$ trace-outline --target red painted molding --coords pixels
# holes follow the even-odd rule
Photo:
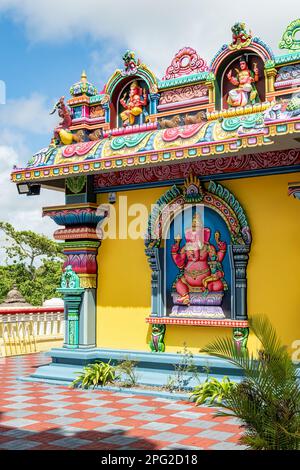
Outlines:
[[[169,324],[189,326],[198,326],[221,327],[226,327],[237,328],[248,327],[248,321],[231,320],[227,319],[221,320],[216,320],[189,318],[153,317],[146,318],[146,322],[150,324],[164,324],[169,325]]]
[[[274,169],[280,167],[291,167],[300,165],[300,149],[288,149],[251,154],[239,155],[228,155],[228,156],[175,164],[140,168],[132,170],[122,170],[110,173],[101,173],[94,176],[94,186],[96,191],[102,188],[109,188],[128,185],[133,185],[147,183],[162,182],[172,180],[187,178],[191,172],[195,175],[202,176],[223,175],[235,173],[252,172],[259,170]]]
[[[0,308],[0,315],[11,314],[24,314],[26,315],[40,313],[61,313],[65,312],[63,307],[20,307],[18,308]]]

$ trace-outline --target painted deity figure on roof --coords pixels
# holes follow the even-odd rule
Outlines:
[[[129,92],[129,96],[126,101],[127,95],[126,91],[123,96],[120,100],[120,104],[125,108],[121,113],[120,116],[124,127],[135,124],[135,118],[143,113],[143,111],[148,102],[147,94],[146,89],[141,89],[139,86],[136,80],[131,83]]]
[[[250,70],[248,66],[247,61],[245,56],[241,56],[239,60],[239,64],[240,68],[235,68],[236,74],[234,77],[231,69],[226,76],[230,83],[236,87],[229,91],[227,101],[228,105],[232,107],[244,106],[248,104],[253,104],[259,101],[259,96],[255,84],[259,79],[259,72],[258,68],[257,63],[253,63],[253,70]]]

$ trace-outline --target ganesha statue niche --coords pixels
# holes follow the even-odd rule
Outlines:
[[[125,92],[123,96],[120,100],[120,104],[123,106],[124,110],[120,113],[120,117],[122,121],[123,127],[130,125],[131,126],[135,124],[135,119],[143,113],[145,117],[145,122],[148,122],[149,118],[146,108],[148,100],[146,89],[141,89],[138,84],[138,83],[135,79],[131,84],[129,90],[129,96],[127,100],[127,92]]]
[[[186,244],[180,249],[181,237],[177,237],[174,244],[171,249],[172,258],[177,267],[181,270],[173,285],[172,297],[175,305],[188,306],[193,305],[220,306],[224,295],[224,291],[228,289],[222,265],[227,249],[226,243],[220,240],[220,233],[216,230],[215,237],[218,249],[210,241],[211,233],[211,229],[203,226],[202,220],[198,214],[195,214],[192,221],[192,226],[185,231]]]

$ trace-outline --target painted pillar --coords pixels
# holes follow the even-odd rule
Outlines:
[[[163,289],[160,263],[159,254],[159,248],[147,248],[145,251],[151,270],[151,316],[160,317],[164,316],[163,299]]]
[[[64,295],[66,310],[67,322],[71,322],[68,331],[73,333],[66,334],[65,344],[77,348],[92,348],[96,346],[96,299],[97,277],[97,253],[102,241],[98,236],[101,230],[97,231],[97,226],[102,223],[107,214],[99,211],[96,202],[96,196],[93,191],[93,177],[79,176],[69,178],[66,182],[66,205],[62,206],[48,207],[43,209],[43,215],[48,216],[58,224],[65,227],[57,230],[54,234],[54,238],[63,241],[63,251],[66,257],[63,269],[70,265],[79,278],[80,298],[79,302],[79,294],[74,296],[74,292],[70,295],[61,291]]]
[[[57,291],[63,294],[65,307],[65,320],[66,326],[64,344],[64,348],[74,349],[78,348],[80,343],[80,339],[79,330],[80,332],[79,318],[80,306],[82,302],[82,296],[85,290],[80,288],[70,289],[62,289],[62,288]]]
[[[249,258],[250,245],[232,245],[232,252],[235,275],[233,288],[235,292],[234,293],[234,304],[233,308],[234,314],[234,319],[236,320],[247,321],[247,278],[246,274],[247,270],[247,266]]]
[[[105,102],[107,103],[103,103],[102,106],[104,110],[105,114],[105,121],[106,123],[110,123],[110,109],[109,102]]]
[[[268,60],[265,64],[265,75],[266,81],[265,79],[266,87],[266,93],[273,93],[275,90],[274,85],[277,73],[277,71],[275,67],[275,62],[272,60]]]
[[[150,114],[156,114],[157,112],[157,107],[159,102],[160,94],[156,93],[151,93],[149,94],[150,106]]]

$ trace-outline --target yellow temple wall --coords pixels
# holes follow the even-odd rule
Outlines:
[[[288,182],[300,180],[299,172],[294,174],[266,176],[223,181],[223,185],[229,189],[236,196],[246,212],[252,232],[253,239],[247,273],[248,281],[248,315],[263,313],[269,317],[284,343],[292,349],[292,343],[300,337],[300,201],[288,196]],[[97,297],[97,346],[103,348],[129,349],[149,351],[150,325],[146,324],[145,318],[150,315],[151,289],[151,272],[144,251],[144,243],[142,239],[132,240],[108,239],[103,241],[98,257],[99,271]],[[233,333],[231,328],[203,327],[195,327],[168,325],[165,338],[166,352],[176,352],[182,349],[184,341],[194,353],[217,336]],[[151,188],[139,190],[119,192],[115,208],[118,212],[119,197],[127,195],[129,204],[144,203],[148,208],[165,192],[166,188]],[[255,350],[255,342],[250,333],[248,346]],[[107,202],[107,195],[99,195],[98,202]]]

